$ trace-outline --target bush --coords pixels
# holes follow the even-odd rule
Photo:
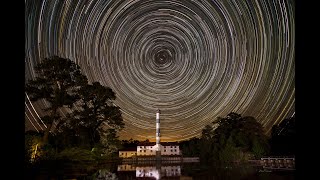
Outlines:
[[[91,151],[84,149],[78,148],[72,147],[74,148],[68,148],[64,150],[57,155],[57,159],[69,160],[74,161],[91,161],[95,160],[95,156]]]

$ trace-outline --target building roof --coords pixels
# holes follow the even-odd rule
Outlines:
[[[156,145],[156,142],[142,142],[138,143],[138,146],[152,146]]]
[[[177,146],[180,145],[176,142],[161,142],[159,143],[163,146]],[[156,142],[142,142],[137,145],[139,146],[152,146],[156,145]]]
[[[178,146],[180,145],[176,142],[161,142],[160,144],[163,146]]]
[[[137,147],[126,147],[119,150],[120,151],[137,151]]]

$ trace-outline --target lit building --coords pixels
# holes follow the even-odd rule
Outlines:
[[[135,149],[128,149],[120,150],[119,153],[119,157],[126,158],[128,158],[136,155],[137,156],[156,156],[157,154],[163,156],[174,156],[181,155],[179,144],[174,142],[167,142],[161,143],[160,138],[160,110],[157,110],[156,117],[156,142],[143,142],[139,144],[138,145]]]
[[[137,147],[137,156],[155,156],[156,154],[156,149],[157,145],[156,142],[142,142],[144,143],[140,143]],[[165,142],[160,144],[160,148],[161,156],[180,155],[180,151],[179,144],[174,142]]]
[[[135,147],[131,148],[127,148],[120,150],[119,151],[119,157],[124,158],[129,158],[137,155],[137,148]]]

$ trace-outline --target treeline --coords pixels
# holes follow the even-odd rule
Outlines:
[[[205,126],[203,130],[200,138],[193,138],[187,141],[180,142],[180,147],[182,150],[183,156],[192,156],[199,157],[202,162],[212,163],[213,162],[217,163],[222,162],[235,162],[246,161],[252,159],[257,159],[263,156],[272,155],[294,156],[295,152],[294,139],[295,141],[295,123],[294,125],[295,118],[286,119],[278,125],[274,125],[271,137],[266,136],[262,126],[254,117],[247,116],[243,117],[239,114],[233,112],[222,118],[220,117],[209,125]]]
[[[28,80],[25,89],[31,101],[43,101],[49,106],[42,110],[48,115],[41,117],[47,127],[44,132],[39,133],[31,131],[25,133],[25,161],[28,163],[43,160],[61,159],[80,160],[92,160],[103,157],[109,157],[116,153],[121,144],[116,133],[123,129],[124,125],[121,113],[120,108],[114,105],[113,101],[116,97],[114,92],[108,87],[103,86],[98,82],[89,83],[87,78],[81,71],[80,67],[71,60],[54,56],[43,60],[34,68],[37,76],[34,80]]]

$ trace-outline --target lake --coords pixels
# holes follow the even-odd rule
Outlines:
[[[42,165],[36,168],[29,170],[29,175],[26,179],[37,179],[56,180],[60,179],[94,180],[121,180],[146,179],[163,180],[167,179],[192,180],[244,180],[251,180],[258,179],[265,180],[269,179],[274,180],[291,180],[295,179],[295,170],[289,169],[272,169],[261,166],[250,164],[226,165],[206,165],[199,163],[164,163],[134,164],[107,163],[94,168],[90,166],[81,164],[68,164],[60,165],[52,163],[49,165]]]

